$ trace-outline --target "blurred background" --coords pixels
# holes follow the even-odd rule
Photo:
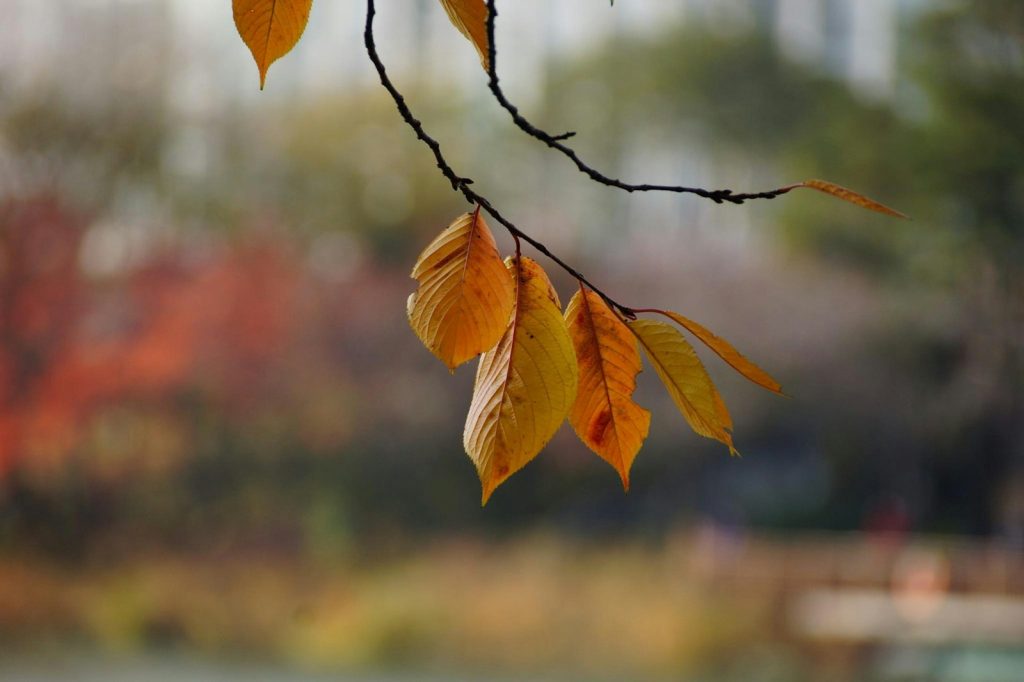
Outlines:
[[[810,192],[736,208],[681,196],[625,194],[590,183],[566,161],[518,132],[490,97],[476,55],[434,0],[379,2],[378,43],[396,81],[455,166],[518,223],[627,304],[676,309],[714,329],[781,380],[791,399],[779,399],[735,377],[717,358],[704,356],[734,414],[740,459],[688,430],[649,370],[641,375],[638,399],[655,417],[625,496],[615,474],[566,429],[481,510],[477,478],[460,444],[473,367],[450,374],[420,345],[404,319],[411,264],[430,239],[466,208],[398,117],[362,52],[363,3],[317,0],[300,47],[272,67],[264,93],[224,0],[0,0],[0,680],[373,680],[1018,681],[1024,661],[1024,5],[1017,0],[620,0],[502,1],[498,62],[509,95],[542,128],[579,131],[573,143],[592,164],[627,179],[758,191],[816,176],[852,187],[914,216],[897,222]],[[564,301],[573,284],[550,268]]]

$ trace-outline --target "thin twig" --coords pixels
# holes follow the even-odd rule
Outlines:
[[[562,142],[577,134],[573,132],[554,135],[539,128],[526,119],[504,93],[497,72],[497,53],[495,35],[495,24],[497,16],[496,0],[487,0],[488,12],[486,26],[488,42],[488,70],[489,88],[497,101],[511,116],[516,126],[529,135],[570,159],[580,171],[598,183],[623,190],[630,193],[654,191],[697,195],[720,204],[725,202],[739,204],[758,199],[770,200],[789,192],[795,187],[789,186],[763,192],[738,194],[729,189],[714,190],[692,187],[654,184],[632,184],[606,175],[584,162],[575,150]]]
[[[413,114],[404,97],[392,82],[376,49],[373,27],[376,12],[374,0],[367,0],[367,11],[364,35],[364,42],[368,55],[378,74],[381,83],[391,96],[402,118],[416,134],[417,138],[423,142],[432,151],[438,168],[454,189],[462,194],[468,202],[482,208],[509,231],[518,244],[518,240],[525,241],[551,260],[577,280],[594,291],[611,307],[631,319],[635,319],[635,314],[632,309],[617,302],[592,283],[581,273],[553,253],[542,243],[525,233],[499,212],[488,199],[471,188],[472,180],[458,175],[444,157],[439,143],[426,132],[421,122]]]

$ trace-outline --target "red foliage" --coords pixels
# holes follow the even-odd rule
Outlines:
[[[267,237],[198,254],[166,249],[145,259],[143,264],[109,281],[94,281],[81,272],[80,255],[87,228],[86,221],[49,196],[10,202],[0,209],[0,421],[0,481],[18,467],[54,472],[84,446],[93,417],[112,406],[168,412],[173,396],[187,390],[200,393],[225,413],[242,415],[290,376],[288,357],[309,351],[300,341],[310,326],[311,310],[304,303],[305,274],[295,250],[281,240]]]

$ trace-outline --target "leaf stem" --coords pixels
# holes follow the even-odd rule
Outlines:
[[[726,202],[739,205],[751,200],[763,199],[769,200],[788,193],[798,186],[792,185],[763,192],[749,193],[735,193],[731,189],[708,190],[703,188],[656,184],[632,184],[606,175],[583,161],[576,151],[562,142],[574,136],[576,132],[568,132],[556,135],[547,132],[534,125],[519,112],[518,108],[507,97],[501,87],[497,69],[497,52],[495,36],[495,26],[497,15],[496,0],[487,0],[487,12],[486,28],[488,43],[488,86],[497,101],[510,115],[515,125],[524,132],[570,159],[580,171],[597,183],[632,193],[652,191],[691,194],[722,204]]]
[[[439,142],[427,133],[421,121],[415,117],[402,94],[388,76],[386,68],[377,51],[373,29],[376,12],[374,0],[367,0],[367,10],[364,34],[364,42],[367,53],[377,72],[382,85],[391,96],[403,120],[432,152],[438,169],[451,184],[453,189],[463,195],[467,201],[486,211],[512,235],[516,242],[518,256],[520,239],[528,243],[559,266],[574,278],[594,291],[611,307],[631,319],[636,319],[632,309],[617,302],[590,281],[580,272],[556,255],[541,242],[524,232],[498,211],[488,199],[471,188],[472,180],[458,175],[444,156]]]

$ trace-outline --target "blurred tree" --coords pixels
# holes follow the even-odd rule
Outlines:
[[[294,106],[272,105],[259,120],[234,110],[210,122],[209,167],[191,179],[169,162],[177,131],[157,95],[74,110],[56,96],[3,102],[0,112],[4,162],[18,171],[17,184],[4,186],[3,263],[5,320],[0,366],[6,435],[32,427],[48,439],[74,432],[67,446],[48,446],[71,461],[49,503],[56,509],[77,489],[81,505],[63,517],[67,524],[112,490],[120,511],[106,518],[136,524],[135,537],[197,537],[238,532],[258,513],[292,519],[288,538],[361,532],[386,538],[390,529],[472,525],[475,502],[456,495],[472,477],[452,450],[459,429],[441,416],[461,387],[437,384],[422,373],[411,335],[400,339],[379,311],[408,291],[405,267],[416,233],[444,222],[446,183],[429,166],[376,90]],[[824,75],[788,64],[762,35],[688,29],[640,44],[622,34],[604,57],[565,66],[551,82],[544,118],[572,122],[588,107],[597,133],[580,141],[603,168],[629,162],[634,121],[650,121],[655,140],[683,127],[713,151],[749,161],[753,178],[825,176],[863,189],[913,213],[915,223],[867,227],[864,215],[807,199],[785,203],[780,232],[796,251],[869,275],[892,296],[893,311],[885,323],[862,331],[863,355],[828,371],[847,384],[865,381],[856,409],[835,394],[819,393],[804,414],[763,421],[780,452],[820,447],[836,481],[819,506],[773,517],[769,522],[856,527],[879,486],[911,496],[915,523],[929,528],[992,530],[991,499],[1020,461],[1022,370],[1022,96],[1021,8],[1011,0],[933,10],[916,26],[903,60],[901,85],[892,101],[866,101]],[[521,493],[490,513],[499,526],[522,526],[541,518],[578,528],[629,525],[662,528],[698,503],[679,504],[677,491],[715,477],[717,464],[671,461],[675,477],[647,507],[628,506],[587,486],[602,475],[588,469],[573,487],[527,471]],[[439,119],[458,154],[507,155],[509,167],[540,191],[550,170],[497,136],[475,141],[449,99],[424,97],[429,117]],[[157,236],[119,270],[94,273],[88,255],[137,203]],[[2,439],[8,469],[27,452],[20,435]],[[8,495],[3,523],[33,517]],[[565,454],[542,466],[572,466],[578,453],[565,441]],[[67,415],[70,432],[38,415]],[[414,388],[394,377],[417,377]]]
[[[858,263],[884,280],[908,301],[887,329],[875,331],[874,349],[889,349],[888,369],[893,379],[912,382],[917,414],[903,427],[919,433],[919,453],[890,453],[910,459],[924,482],[924,498],[944,502],[927,510],[928,525],[979,532],[996,531],[992,500],[999,499],[1008,480],[1024,471],[1022,427],[1024,384],[1024,131],[1024,7],[1010,0],[979,4],[959,4],[926,14],[915,28],[903,58],[908,80],[891,107],[867,106],[853,98],[830,102],[821,109],[829,125],[798,130],[782,161],[805,168],[815,157],[830,176],[856,179],[882,189],[916,216],[911,228],[883,231],[869,230],[850,216],[787,207],[786,229],[796,243],[835,260]],[[931,320],[922,320],[921,309],[931,311]]]
[[[1024,470],[1024,404],[1024,126],[1024,7],[1012,0],[977,4],[960,3],[924,12],[911,28],[901,60],[899,87],[891,100],[868,99],[822,73],[786,61],[767,37],[754,32],[682,31],[655,43],[624,40],[590,63],[571,67],[552,81],[549,118],[570,121],[581,93],[579,83],[607,89],[601,117],[609,131],[595,142],[606,163],[622,165],[633,154],[626,133],[648,111],[659,111],[653,136],[685,126],[719,157],[738,156],[750,160],[755,176],[829,177],[881,197],[913,215],[914,222],[900,225],[871,223],[856,211],[835,211],[826,201],[785,201],[778,223],[784,240],[802,254],[868,275],[891,296],[887,321],[861,333],[862,355],[828,371],[886,394],[863,397],[875,405],[867,415],[847,411],[834,395],[821,394],[807,409],[821,411],[815,442],[823,445],[841,485],[816,519],[847,527],[858,522],[851,510],[871,511],[870,491],[889,490],[912,501],[915,522],[931,528],[983,532],[995,530],[992,505],[1008,479]]]

